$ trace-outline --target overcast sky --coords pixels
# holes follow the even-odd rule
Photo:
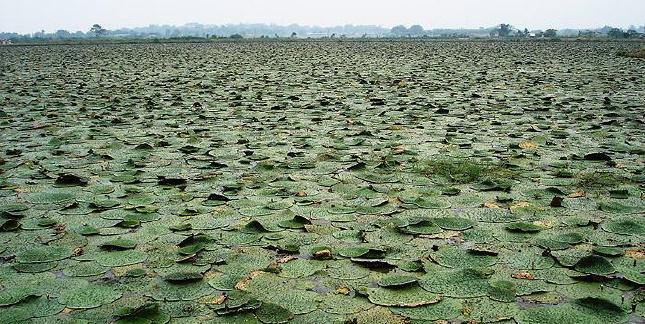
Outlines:
[[[27,33],[43,29],[50,32],[60,29],[88,31],[92,24],[98,23],[109,29],[143,26],[151,24],[170,24],[179,25],[191,22],[207,24],[254,23],[298,24],[326,26],[350,24],[368,24],[386,26],[420,24],[427,29],[443,27],[489,27],[506,21],[517,27],[526,27],[530,29],[559,28],[569,27],[574,28],[600,27],[606,25],[625,27],[645,24],[645,0],[405,0],[181,0],[177,1],[165,0],[0,0],[0,31]]]

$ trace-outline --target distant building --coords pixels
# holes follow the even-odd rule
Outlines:
[[[0,39],[0,45],[11,45],[12,43],[12,41],[10,40],[4,39]]]

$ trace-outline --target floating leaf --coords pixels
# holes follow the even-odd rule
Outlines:
[[[103,243],[102,245],[101,243],[101,248],[108,250],[124,250],[133,249],[138,245],[134,241],[126,239],[114,239],[116,240],[111,240]]]
[[[301,216],[295,215],[291,220],[287,220],[279,222],[278,225],[281,227],[293,229],[301,229],[305,227],[305,225],[311,224],[311,221]]]
[[[405,308],[395,307],[391,308],[392,312],[413,320],[435,321],[438,320],[450,320],[458,317],[461,313],[462,306],[460,300],[449,298],[445,298],[437,303],[411,308]]]
[[[604,258],[600,256],[596,256],[592,255],[581,258],[574,266],[575,270],[584,273],[598,275],[608,275],[613,273],[616,271],[613,265],[609,261]]]
[[[592,249],[594,253],[599,254],[603,256],[614,257],[624,255],[624,253],[623,249],[615,247],[603,246],[596,246]]]
[[[99,307],[99,306],[111,303],[122,297],[122,293],[117,291],[110,287],[102,285],[91,284],[89,285],[62,291],[58,300],[59,302],[69,308],[76,309],[86,309]]]
[[[419,282],[422,288],[428,291],[441,294],[445,296],[459,298],[479,297],[488,295],[489,285],[489,279],[493,271],[484,269],[462,269],[455,271],[446,271],[429,274],[423,277],[421,281]]]
[[[65,173],[64,173],[59,175],[55,181],[55,184],[59,186],[83,186],[87,185],[88,181],[88,180],[82,177],[73,174]]]
[[[97,253],[94,257],[94,260],[98,263],[103,266],[110,267],[118,267],[122,266],[131,265],[143,262],[147,259],[148,255],[144,252],[133,250],[126,250],[122,251],[118,251]]]
[[[529,223],[517,222],[515,223],[507,224],[506,229],[513,232],[518,232],[533,233],[538,232],[542,230],[542,227]]]
[[[203,277],[204,276],[200,273],[194,272],[174,272],[164,276],[164,280],[171,282],[178,283],[185,282],[200,281]]]
[[[509,281],[502,280],[500,281],[494,281],[490,283],[489,293],[489,297],[493,300],[503,302],[514,302],[516,298],[515,299],[516,292],[515,285]]]
[[[51,191],[49,192],[43,192],[30,194],[26,196],[26,200],[31,203],[36,204],[60,204],[67,203],[74,200],[75,196],[73,193],[65,191]]]
[[[275,304],[264,302],[256,312],[256,315],[261,322],[269,324],[286,323],[295,316],[287,309]]]
[[[441,300],[441,296],[427,291],[418,286],[409,286],[411,287],[397,288],[393,289],[387,288],[369,288],[367,292],[369,301],[375,304],[383,306],[412,307],[416,307],[424,305],[437,303]]]
[[[16,254],[16,261],[23,263],[42,263],[61,260],[70,257],[74,251],[72,249],[64,246],[35,246],[20,252]]]
[[[626,217],[622,217],[609,220],[602,224],[603,229],[609,232],[627,235],[634,235],[645,236],[645,220],[640,219],[636,218]]]
[[[438,249],[438,251],[431,256],[435,261],[441,265],[452,268],[474,268],[491,266],[497,262],[497,261],[495,256],[487,255],[471,251],[455,246],[446,246]]]
[[[0,290],[0,306],[7,306],[16,304],[33,297],[38,297],[41,295],[36,289],[29,287],[17,287],[13,288],[9,287],[2,290]]]
[[[432,221],[435,224],[445,230],[453,230],[462,231],[474,227],[474,222],[468,219],[456,217],[441,217],[439,218],[433,218]]]
[[[396,287],[400,287],[410,285],[417,282],[417,278],[405,275],[388,275],[381,279],[378,283],[379,286],[387,288]]]

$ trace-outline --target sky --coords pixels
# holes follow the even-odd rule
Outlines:
[[[187,0],[0,0],[0,32],[30,33],[41,30],[52,32],[59,29],[88,31],[92,24],[97,23],[108,29],[146,26],[152,24],[181,25],[194,22],[206,24],[266,23],[329,26],[350,24],[359,25],[377,25],[388,27],[400,24],[406,25],[419,24],[427,29],[438,28],[466,28],[489,27],[505,22],[520,28],[538,29],[555,28],[588,28],[608,25],[626,28],[631,25],[645,26],[645,0],[400,0]]]

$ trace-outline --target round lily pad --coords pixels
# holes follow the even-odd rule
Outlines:
[[[399,275],[395,274],[393,275],[388,275],[379,280],[378,285],[385,288],[400,287],[410,285],[414,283],[418,282],[418,279],[414,277],[405,275]]]
[[[134,241],[126,239],[120,238],[121,239],[116,239],[105,242],[101,244],[101,248],[108,250],[124,250],[133,249],[138,245]]]
[[[95,262],[91,261],[87,261],[83,262],[77,262],[70,265],[66,267],[63,271],[64,274],[71,277],[85,277],[96,276],[107,272],[110,268],[102,266]]]
[[[471,299],[464,301],[464,309],[468,312],[463,316],[473,322],[484,323],[506,323],[503,321],[509,321],[513,323],[512,319],[514,319],[519,311],[519,308],[516,303],[508,303],[496,301],[489,298],[479,298],[475,299]]]
[[[24,300],[18,304],[9,307],[3,308],[0,314],[0,323],[21,323],[28,322],[31,318],[33,323],[40,319],[46,321],[49,317],[59,313],[64,309],[64,305],[59,304],[55,299],[51,299],[43,296],[41,297],[32,297]]]
[[[460,195],[461,191],[459,188],[454,187],[443,188],[442,193],[443,195],[452,196]]]
[[[645,236],[645,220],[638,218],[638,216],[633,217],[625,217],[613,219],[607,221],[602,224],[602,228],[606,231],[619,234],[630,235],[634,235]]]
[[[442,232],[441,228],[428,219],[429,220],[417,220],[408,224],[408,225],[401,227],[401,232],[408,234],[427,235],[436,234]]]
[[[203,277],[202,273],[196,272],[173,272],[164,276],[164,280],[171,282],[178,283],[185,282],[200,281]]]
[[[463,269],[455,271],[444,271],[426,274],[419,283],[422,288],[428,291],[441,294],[445,296],[459,298],[479,297],[487,295],[489,290],[489,279],[493,272],[492,270],[482,269]]]
[[[127,250],[123,251],[103,252],[98,253],[93,256],[95,261],[99,264],[106,267],[116,267],[136,264],[145,261],[147,258],[147,254],[143,252],[134,250]]]
[[[101,233],[100,232],[98,228],[89,225],[85,225],[79,229],[78,233],[85,236],[97,235]]]
[[[95,308],[105,304],[111,303],[123,296],[121,292],[117,291],[110,287],[102,285],[90,284],[61,292],[61,293],[57,301],[68,308],[79,309],[84,309]]]
[[[29,194],[24,198],[29,202],[35,204],[61,204],[69,202],[74,200],[75,196],[72,192],[64,191],[51,191],[47,192],[42,192]]]
[[[324,296],[323,301],[321,304],[321,309],[322,309],[329,313],[336,314],[354,314],[374,307],[374,305],[372,304],[364,297],[330,293]]]
[[[398,314],[410,319],[415,320],[430,321],[443,320],[448,321],[461,315],[462,303],[460,300],[451,298],[445,298],[434,304],[430,304],[412,308],[406,307],[405,308],[399,307],[392,307],[391,309],[393,313]]]
[[[513,223],[511,223],[506,226],[506,229],[513,232],[518,232],[533,233],[538,232],[542,230],[542,227],[539,226],[531,223],[517,222]]]
[[[291,229],[301,229],[305,227],[305,225],[311,224],[311,221],[304,217],[296,215],[292,219],[279,222],[278,226]]]
[[[294,278],[306,277],[324,269],[326,265],[322,262],[314,260],[296,259],[283,264],[281,266],[282,271],[279,274],[281,277]]]
[[[0,232],[8,232],[17,231],[20,227],[21,225],[19,221],[15,219],[0,219]]]
[[[603,257],[594,255],[581,258],[574,266],[575,270],[584,273],[588,274],[601,275],[608,275],[613,273],[616,271],[612,263]]]
[[[440,198],[418,198],[413,201],[413,204],[418,206],[419,208],[428,209],[445,209],[450,207],[451,206],[449,202],[444,199]]]
[[[157,282],[154,282],[149,285],[144,292],[145,295],[151,297],[156,300],[163,301],[191,301],[213,293],[214,289],[202,281],[175,282],[167,281],[161,281]]]
[[[493,300],[497,301],[510,303],[515,301],[516,297],[515,298],[516,292],[515,286],[512,282],[504,280],[500,280],[498,281],[494,281],[490,283],[489,293],[488,296]]]
[[[445,230],[451,230],[462,231],[473,227],[475,223],[471,220],[465,218],[455,217],[441,217],[437,218],[433,218],[432,221],[435,224]]]
[[[238,276],[233,276],[226,274],[221,273],[217,273],[209,277],[208,284],[212,287],[218,290],[223,291],[233,290],[235,286],[242,278]]]
[[[351,264],[339,264],[329,268],[327,270],[328,275],[332,278],[338,279],[353,280],[364,278],[369,275],[369,270],[363,267]]]
[[[456,246],[443,246],[445,247],[440,247],[438,251],[431,256],[440,265],[452,268],[472,268],[485,267],[493,265],[497,262],[497,258],[494,256],[481,254]]]
[[[585,239],[584,235],[581,234],[576,232],[570,232],[568,233],[563,233],[556,236],[553,239],[557,241],[566,243],[571,244],[578,244],[584,241]]]
[[[48,262],[44,263],[16,263],[12,266],[15,270],[19,272],[30,273],[36,273],[48,271],[58,266],[58,262]]]
[[[251,294],[264,302],[271,302],[289,310],[294,314],[303,314],[316,310],[321,299],[321,296],[313,291],[305,290],[292,284],[285,284],[285,280],[280,279],[277,275],[264,272],[256,272],[246,279],[236,285],[237,289],[242,290]]]
[[[442,299],[441,295],[429,292],[416,285],[414,286],[395,288],[369,288],[367,292],[369,301],[377,305],[386,306],[409,307],[415,307],[424,305],[437,303]]]
[[[256,315],[262,323],[271,324],[286,323],[295,316],[287,309],[275,304],[269,303],[264,302],[256,312]]]
[[[338,254],[344,257],[352,258],[353,257],[362,257],[362,256],[367,254],[371,251],[369,247],[361,246],[353,246],[351,247],[346,247],[340,248],[337,250]]]
[[[73,254],[73,249],[63,246],[35,246],[16,253],[16,261],[23,263],[42,263],[61,260],[69,257]]]
[[[641,208],[621,203],[614,201],[607,201],[598,203],[598,208],[602,211],[610,213],[623,214],[635,213],[642,210]]]
[[[242,232],[251,234],[264,233],[274,232],[284,230],[271,224],[265,222],[261,222],[257,220],[253,220],[248,223],[243,227]]]
[[[615,323],[622,323],[627,318],[626,314],[621,308],[606,301],[598,302],[602,299],[593,298],[593,303],[589,299],[577,300],[572,303],[554,306],[542,306],[533,308],[529,308],[519,313],[517,318],[520,323],[560,323],[565,324],[588,323],[592,324]]]
[[[28,299],[32,297],[37,297],[41,295],[36,288],[28,287],[8,287],[0,291],[0,306],[7,306],[19,303],[24,300]]]
[[[322,310],[316,310],[312,312],[294,317],[293,323],[304,324],[332,323],[340,323],[344,322],[344,317],[340,315],[331,314]]]
[[[593,248],[593,252],[600,255],[610,257],[615,257],[623,255],[625,253],[623,249],[617,247],[603,246],[596,246]]]
[[[608,322],[613,321],[619,321],[624,320],[627,316],[626,312],[623,308],[604,298],[592,297],[587,297],[574,300],[572,304],[575,308],[587,313],[593,314],[596,318],[603,319]]]

